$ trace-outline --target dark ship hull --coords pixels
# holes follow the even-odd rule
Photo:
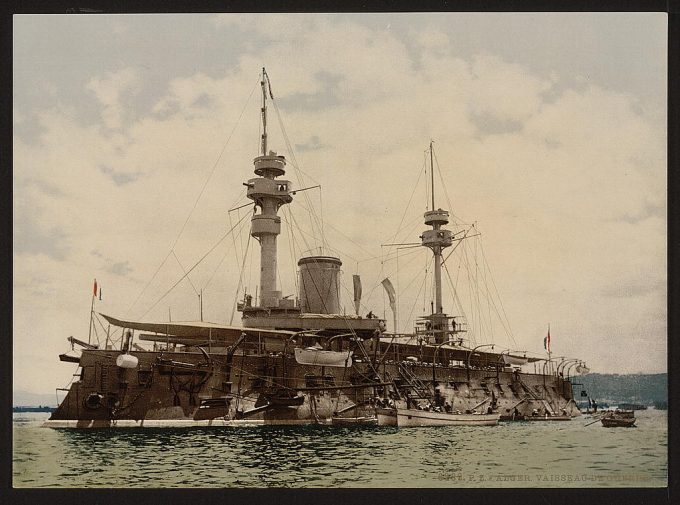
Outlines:
[[[507,417],[517,412],[520,418],[529,416],[537,409],[542,416],[560,415],[577,416],[581,414],[574,402],[570,382],[553,375],[519,373],[488,362],[449,365],[407,360],[419,351],[432,352],[435,347],[381,342],[377,348],[372,340],[356,344],[366,352],[363,356],[355,349],[353,366],[346,368],[299,364],[291,352],[284,351],[284,339],[258,340],[253,336],[241,340],[240,344],[217,352],[183,351],[130,351],[139,361],[135,369],[118,367],[115,359],[124,352],[111,350],[83,350],[80,362],[81,374],[45,425],[55,427],[171,426],[195,425],[284,424],[331,424],[334,417],[361,419],[375,416],[376,398],[434,397],[463,412],[479,405],[494,405],[499,413]],[[452,349],[459,356],[472,350]]]

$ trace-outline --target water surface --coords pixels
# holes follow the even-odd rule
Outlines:
[[[436,427],[418,428],[336,427],[326,426],[165,428],[73,429],[40,428],[48,413],[13,414],[13,487],[154,487],[296,487],[660,487],[667,486],[667,417],[665,411],[649,410],[636,412],[637,428],[603,428],[600,423],[585,426],[593,420],[585,416],[566,422],[535,422],[503,423],[494,427]]]

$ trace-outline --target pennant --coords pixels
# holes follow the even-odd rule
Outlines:
[[[100,286],[99,288],[99,299],[101,302],[102,298],[102,291]]]
[[[382,284],[389,298],[389,302],[392,307],[396,304],[396,293],[392,284],[389,278],[385,278],[382,282]]]
[[[354,300],[356,314],[359,314],[360,305],[362,294],[362,289],[361,280],[359,275],[353,275]]]
[[[394,332],[397,333],[397,324],[396,301],[396,293],[394,288],[389,278],[386,278],[381,282],[389,298],[390,307],[393,313],[394,323]]]
[[[551,352],[550,347],[551,338],[550,335],[550,328],[548,328],[548,332],[546,337],[544,337],[544,349],[548,351],[549,352]]]
[[[93,296],[96,297],[97,295],[97,282],[95,278],[94,281]]]

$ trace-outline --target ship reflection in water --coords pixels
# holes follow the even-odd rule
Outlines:
[[[649,410],[638,414],[638,429],[632,430],[603,428],[600,424],[585,427],[593,418],[586,416],[564,423],[503,422],[493,429],[475,426],[402,428],[390,427],[339,427],[314,425],[205,428],[46,430],[39,427],[45,417],[44,413],[14,414],[13,486],[18,487],[250,487],[539,487],[661,487],[667,485],[667,419],[665,411]]]

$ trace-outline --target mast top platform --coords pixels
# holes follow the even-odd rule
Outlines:
[[[275,151],[269,151],[269,155],[263,155],[259,156],[254,159],[254,173],[259,176],[273,179],[274,178],[285,174],[285,166],[286,164],[285,157],[281,155],[277,155]]]
[[[425,224],[431,226],[444,225],[449,223],[449,212],[441,209],[434,210],[428,211],[424,213]]]

